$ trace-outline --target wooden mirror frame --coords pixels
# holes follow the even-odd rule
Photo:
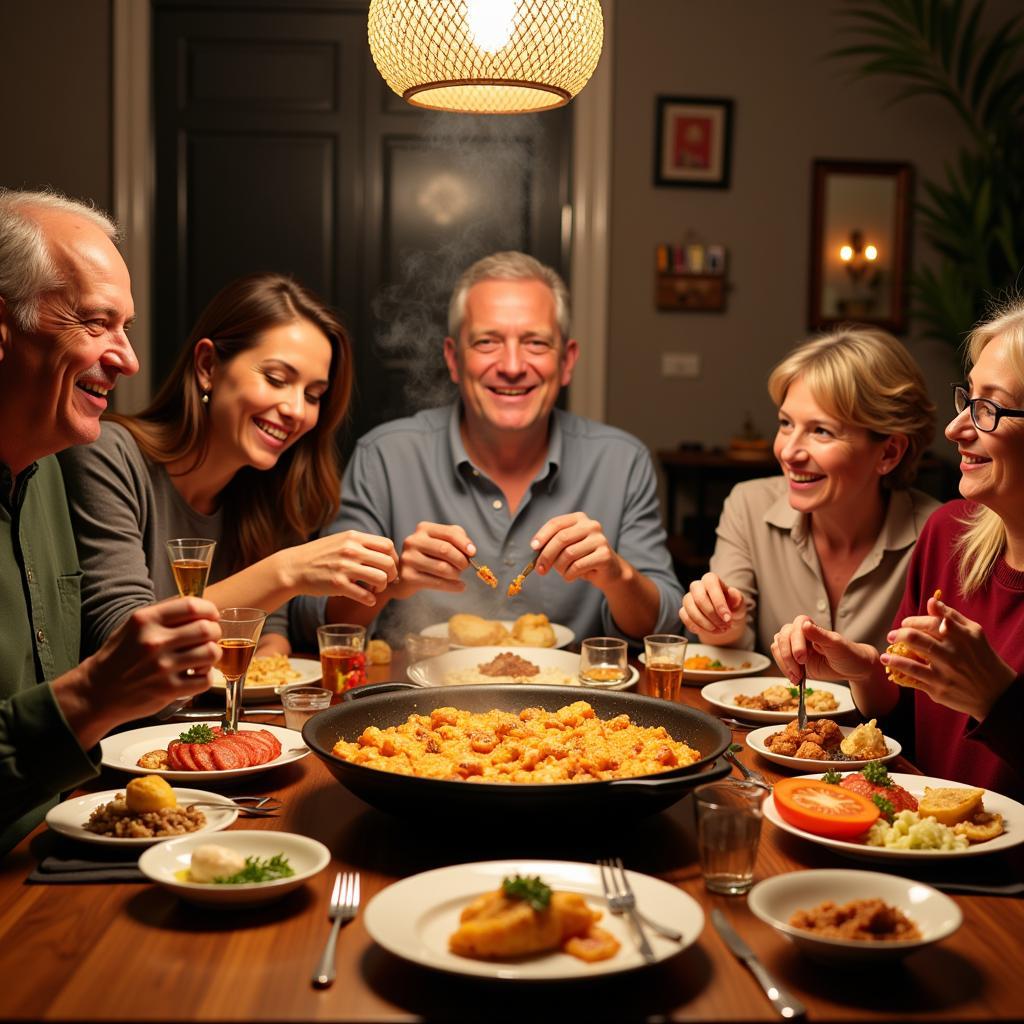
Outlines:
[[[811,329],[822,330],[852,321],[874,325],[896,334],[905,333],[907,325],[906,304],[906,285],[909,273],[910,241],[910,210],[913,170],[909,163],[838,160],[814,160],[812,175],[812,211],[808,324]],[[895,180],[896,190],[894,215],[891,296],[890,308],[875,315],[830,316],[824,308],[824,267],[826,218],[825,199],[830,177],[839,175],[889,177]]]

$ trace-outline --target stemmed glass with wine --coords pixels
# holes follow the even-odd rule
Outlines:
[[[257,608],[235,607],[220,610],[221,637],[218,642],[221,649],[221,659],[217,666],[225,678],[226,706],[223,731],[233,733],[238,731],[240,707],[246,674],[260,637],[267,613]]]
[[[216,542],[205,538],[177,538],[166,541],[167,551],[176,585],[181,596],[203,597],[209,574]]]

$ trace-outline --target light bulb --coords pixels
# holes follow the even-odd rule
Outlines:
[[[846,244],[840,248],[839,253],[840,258],[842,261],[847,262],[851,260],[853,256],[853,250],[851,246]]]
[[[487,53],[496,53],[507,45],[512,35],[517,12],[518,0],[467,0],[467,17],[470,33],[476,45]]]
[[[878,255],[878,250],[874,245],[868,244],[864,250],[864,255],[867,261],[874,261]]]

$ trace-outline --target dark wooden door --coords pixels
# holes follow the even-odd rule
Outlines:
[[[482,254],[502,248],[520,248],[565,271],[561,229],[563,205],[569,200],[569,109],[525,117],[471,117],[426,112],[410,107],[387,89],[372,64],[366,38],[366,2],[319,1],[314,5],[276,0],[219,0],[202,6],[177,0],[153,0],[154,76],[156,143],[156,236],[154,296],[154,385],[165,375],[199,310],[223,284],[241,274],[262,269],[290,273],[334,304],[352,329],[355,341],[357,391],[347,442],[375,424],[446,399],[441,350],[448,294],[459,271]]]

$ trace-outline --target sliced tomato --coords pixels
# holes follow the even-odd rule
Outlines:
[[[813,834],[838,839],[854,839],[864,834],[879,817],[880,811],[873,801],[859,793],[815,779],[787,778],[774,783],[773,792],[776,808],[783,819],[796,827]]]

